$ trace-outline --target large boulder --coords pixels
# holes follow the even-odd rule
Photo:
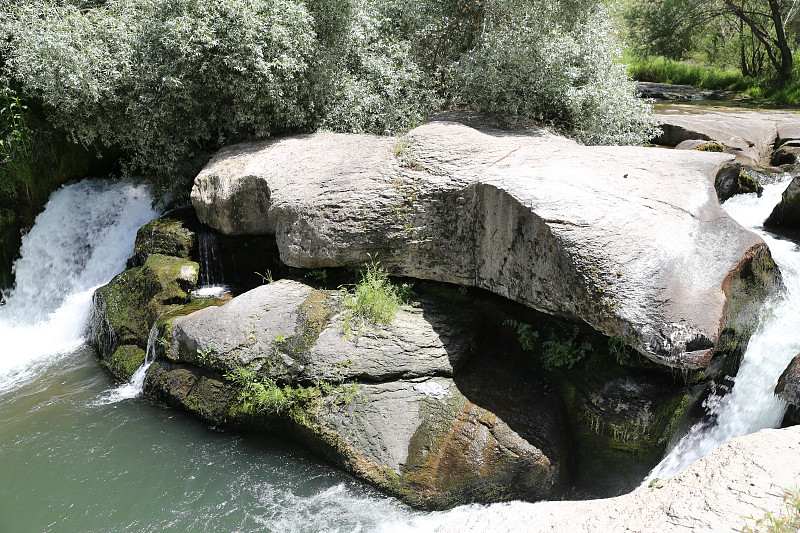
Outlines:
[[[764,222],[764,226],[770,228],[800,229],[800,177],[794,177],[782,195],[781,200],[776,206],[768,217]]]
[[[779,135],[784,135],[786,141],[794,136],[797,129],[797,116],[790,112],[772,111],[768,112],[725,109],[704,109],[700,113],[695,106],[679,105],[663,105],[656,108],[656,115],[660,122],[661,134],[651,141],[656,144],[674,147],[687,140],[713,141],[723,146],[726,152],[734,154],[739,162],[746,165],[755,166],[768,161]]]
[[[391,324],[366,326],[360,331],[347,331],[340,293],[315,289],[295,281],[281,280],[250,291],[219,307],[209,307],[181,317],[181,313],[162,318],[162,338],[169,342],[158,346],[158,359],[147,375],[146,390],[173,405],[179,406],[215,425],[231,425],[292,435],[309,447],[357,475],[419,508],[442,508],[468,502],[519,498],[534,500],[557,495],[563,475],[561,450],[567,447],[558,424],[552,423],[553,400],[525,393],[528,402],[502,411],[509,421],[471,400],[470,388],[457,385],[453,375],[476,350],[477,314],[423,296],[415,307],[401,307]],[[293,399],[288,406],[262,411],[243,401],[238,391],[268,383],[273,395]],[[502,385],[487,377],[482,386],[494,389],[517,381],[520,377],[502,376]],[[251,380],[242,384],[242,375]]]
[[[489,531],[500,533],[521,531],[548,532],[632,531],[643,533],[706,531],[741,531],[769,513],[776,519],[785,511],[784,490],[797,490],[797,483],[800,478],[800,426],[779,430],[769,429],[729,441],[704,458],[693,463],[674,476],[622,496],[602,500],[545,502],[534,504],[518,502],[464,510],[444,517],[437,531],[441,533],[465,533]]]
[[[764,241],[739,226],[719,207],[714,186],[716,175],[734,160],[732,155],[635,147],[587,147],[537,129],[506,131],[491,127],[466,114],[450,114],[413,130],[401,139],[328,133],[291,137],[225,147],[196,178],[191,198],[201,221],[227,234],[275,234],[281,259],[292,267],[360,266],[374,256],[394,274],[480,287],[544,312],[587,323],[607,335],[622,338],[642,354],[660,364],[683,369],[706,368],[722,330],[732,321],[727,310],[734,299],[758,300],[765,292],[733,294],[730,290],[745,272],[765,272],[766,285],[778,275]]]

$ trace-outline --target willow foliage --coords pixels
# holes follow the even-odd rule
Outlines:
[[[495,113],[527,115],[591,143],[644,142],[653,130],[647,108],[636,99],[620,65],[615,38],[600,3],[592,0],[126,0],[0,0],[0,67],[6,82],[45,102],[51,120],[84,145],[110,146],[122,150],[129,170],[152,175],[162,190],[185,191],[185,184],[213,149],[233,141],[315,129],[390,134],[409,129],[449,102]]]

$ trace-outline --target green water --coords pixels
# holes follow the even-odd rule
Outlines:
[[[410,521],[420,518],[398,502],[385,497],[347,475],[286,444],[257,437],[218,432],[161,405],[140,398],[107,405],[93,404],[114,384],[93,358],[91,350],[85,347],[60,360],[31,381],[0,394],[0,533],[50,532],[271,531],[370,531],[427,529]]]

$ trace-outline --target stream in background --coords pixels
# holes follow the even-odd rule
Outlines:
[[[438,524],[475,507],[460,508],[444,513],[418,513],[287,443],[215,431],[177,412],[139,397],[129,398],[99,365],[82,339],[93,291],[124,269],[126,259],[131,255],[137,228],[157,215],[147,189],[122,182],[96,181],[75,184],[57,191],[23,242],[22,257],[15,266],[18,283],[0,312],[0,533],[53,532],[184,532],[227,531],[314,532],[433,531]],[[711,397],[708,403],[717,425],[696,425],[652,475],[660,478],[710,451],[731,437],[778,424],[786,407],[771,394],[778,376],[800,346],[800,325],[796,310],[800,305],[800,258],[795,244],[764,235],[784,273],[788,297],[773,304],[771,317],[751,342],[731,395]],[[732,199],[724,206],[738,220],[748,226],[758,226],[778,200],[785,183],[768,187],[761,201],[750,195]]]

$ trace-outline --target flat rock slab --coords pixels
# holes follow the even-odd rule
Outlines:
[[[636,147],[586,147],[542,130],[501,131],[478,123],[470,115],[450,114],[413,130],[402,139],[323,133],[231,146],[220,151],[195,180],[192,199],[200,220],[226,233],[275,234],[282,261],[293,267],[361,266],[374,256],[394,274],[480,287],[544,312],[586,322],[607,335],[619,337],[656,362],[679,368],[705,368],[725,318],[726,280],[759,250],[766,248],[760,238],[740,227],[719,207],[714,186],[716,175],[734,159],[732,155]]]
[[[798,138],[800,130],[800,115],[786,111],[754,111],[730,108],[716,108],[669,104],[656,106],[657,117],[660,121],[663,134],[652,141],[657,145],[676,146],[685,140],[698,140],[715,141],[721,144],[743,164],[753,166],[767,162],[777,140],[782,139],[778,144]]]
[[[673,477],[659,481],[651,488],[642,488],[626,495],[610,499],[572,502],[563,501],[532,504],[517,502],[454,513],[443,520],[447,522],[436,530],[441,533],[463,533],[491,531],[497,533],[522,531],[537,532],[589,532],[604,531],[650,533],[702,531],[715,532],[740,532],[746,524],[752,526],[754,521],[743,517],[762,518],[768,511],[776,516],[783,507],[783,489],[796,490],[800,481],[800,426],[779,430],[766,430],[730,441],[706,457],[690,465]]]
[[[243,366],[261,372],[273,379],[309,383],[321,380],[338,383],[355,380],[378,381],[436,375],[452,376],[455,368],[467,357],[471,348],[471,324],[456,312],[436,306],[402,307],[390,325],[373,325],[362,332],[347,332],[342,323],[341,295],[337,292],[317,290],[298,282],[281,280],[244,293],[221,307],[210,307],[173,320],[170,327],[171,345],[165,356],[170,360],[192,363],[226,373]]]

